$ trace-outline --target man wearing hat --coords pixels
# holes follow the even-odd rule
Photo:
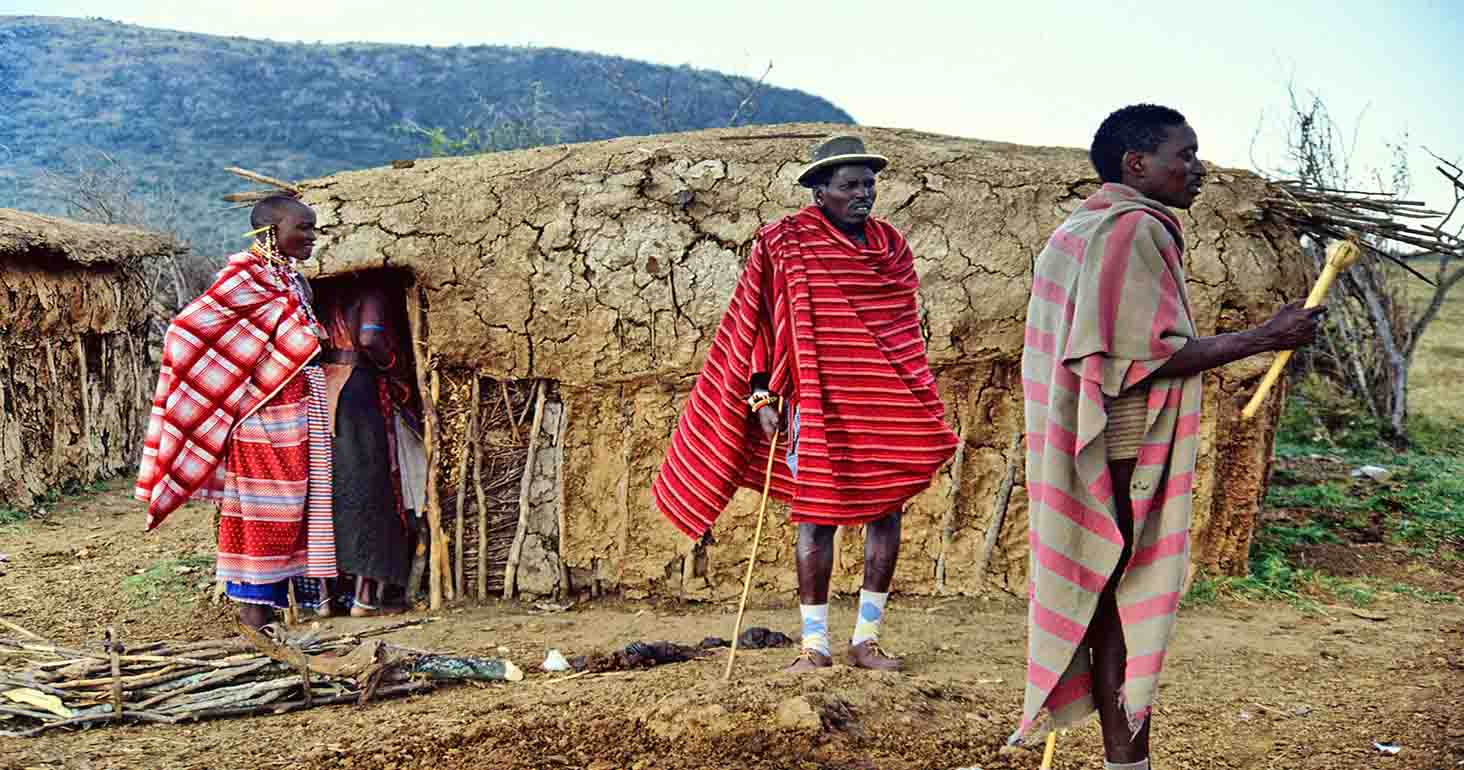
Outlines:
[[[927,359],[916,306],[918,280],[908,242],[891,224],[871,217],[876,197],[876,174],[889,163],[885,157],[868,153],[859,137],[839,136],[822,143],[797,181],[812,191],[813,204],[761,229],[675,432],[652,491],[659,507],[685,535],[704,538],[739,486],[761,490],[773,435],[780,436],[772,467],[771,495],[788,503],[798,531],[796,562],[802,617],[802,653],[787,671],[804,672],[832,665],[827,609],[835,527],[864,525],[866,532],[863,591],[846,659],[851,666],[883,670],[900,669],[901,661],[880,650],[878,635],[898,555],[903,504],[926,487],[934,474],[952,455],[959,439],[948,427]]]

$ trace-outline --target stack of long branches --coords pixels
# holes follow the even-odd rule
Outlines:
[[[0,727],[0,736],[29,737],[57,728],[74,728],[106,723],[135,722],[173,724],[226,717],[284,713],[308,708],[432,690],[437,680],[519,680],[523,673],[508,660],[439,655],[365,639],[429,621],[413,620],[354,633],[320,637],[310,634],[290,639],[274,625],[263,632],[241,629],[242,637],[186,643],[157,642],[127,647],[109,630],[101,648],[83,649],[62,646],[6,623],[25,638],[0,638],[0,685]]]
[[[1298,234],[1310,236],[1320,241],[1349,240],[1378,256],[1394,261],[1422,280],[1433,283],[1395,254],[1383,248],[1389,241],[1416,249],[1423,253],[1464,257],[1464,243],[1456,236],[1426,222],[1436,222],[1445,216],[1444,212],[1432,211],[1421,201],[1405,200],[1391,194],[1322,188],[1293,181],[1275,181],[1270,184],[1270,194],[1261,203],[1265,211],[1286,221]]]

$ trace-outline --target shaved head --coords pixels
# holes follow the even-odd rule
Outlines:
[[[282,195],[275,195],[264,199],[255,205],[251,212],[250,221],[252,229],[258,229],[270,225],[277,225],[289,214],[299,214],[303,211],[309,212],[309,207],[293,197]]]
[[[310,258],[316,238],[316,217],[312,209],[298,200],[289,196],[277,195],[262,200],[251,210],[251,227],[256,230],[268,227],[273,228],[266,238],[273,240],[279,252],[295,260],[304,260]]]

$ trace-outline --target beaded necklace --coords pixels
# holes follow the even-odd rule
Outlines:
[[[273,242],[273,238],[267,238],[267,242],[254,241],[249,250],[250,254],[260,261],[281,284],[289,288],[294,295],[318,338],[326,340],[326,333],[316,316],[309,297],[305,293],[302,278],[297,271],[294,261],[281,254]]]

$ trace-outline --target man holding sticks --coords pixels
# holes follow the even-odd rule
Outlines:
[[[1033,731],[1039,712],[1050,711],[1049,730],[1070,725],[1096,711],[1100,715],[1107,768],[1148,769],[1150,712],[1185,577],[1203,372],[1260,353],[1293,349],[1312,341],[1323,309],[1290,304],[1257,329],[1209,337],[1197,335],[1186,294],[1181,225],[1172,209],[1188,209],[1197,198],[1206,173],[1195,132],[1177,111],[1154,105],[1134,105],[1111,113],[1096,132],[1089,157],[1104,183],[1055,232],[1036,259],[1023,362],[1031,536],[1028,671],[1023,719],[1014,741]]]
[[[310,256],[315,240],[315,213],[293,197],[279,194],[258,202],[251,213],[254,241],[249,250],[233,255],[208,291],[177,314],[165,335],[159,376],[134,496],[148,504],[146,526],[149,531],[190,498],[213,499],[220,507],[217,573],[247,626],[261,627],[270,621],[274,608],[317,605],[321,598],[319,578],[335,577],[336,567],[331,502],[331,450],[324,375],[312,362],[320,351],[323,331],[312,313],[309,288],[293,264]]]
[[[761,229],[680,420],[652,491],[659,507],[682,532],[695,539],[706,535],[739,486],[762,490],[773,435],[787,430],[786,454],[772,458],[771,495],[791,503],[791,520],[799,526],[796,559],[802,619],[802,654],[787,670],[800,673],[832,665],[827,619],[836,526],[866,526],[864,577],[857,624],[846,657],[851,666],[884,670],[899,669],[901,661],[882,652],[877,639],[899,550],[902,508],[952,455],[959,439],[944,422],[944,412],[927,359],[916,308],[918,282],[910,248],[896,228],[871,216],[877,175],[888,159],[867,152],[859,138],[844,135],[824,142],[798,181],[812,190],[814,204]]]

